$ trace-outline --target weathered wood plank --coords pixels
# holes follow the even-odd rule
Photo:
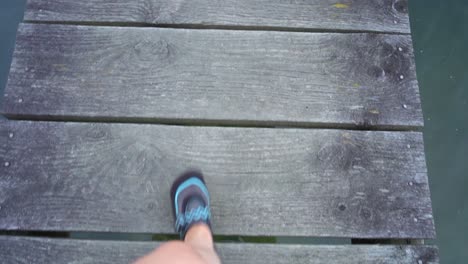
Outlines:
[[[196,122],[211,122],[237,124],[298,125],[303,126],[346,127],[355,126],[389,128],[419,128],[423,123],[410,36],[371,34],[337,34],[277,32],[132,28],[24,24],[20,27],[2,112],[11,117],[68,119],[89,118],[148,121]]]
[[[116,0],[83,0],[79,1],[65,0],[28,0],[25,19],[31,21],[103,22],[117,22],[159,24],[169,25],[173,24],[193,26],[199,25],[229,27],[241,26],[311,30],[350,30],[410,33],[407,0],[349,0],[344,2],[327,0],[288,1],[272,0],[251,1],[247,0],[225,0],[217,2],[206,0],[197,0],[193,1],[179,0],[166,1],[160,0],[140,0],[136,1]]]
[[[429,246],[337,246],[300,245],[250,244],[218,243],[217,249],[221,259],[225,264],[246,263],[288,263],[307,264],[330,263],[364,264],[368,263],[409,264],[417,263],[432,264],[439,263],[437,247]],[[0,257],[5,264],[36,263],[36,264],[71,263],[77,264],[82,263],[117,263],[127,264],[146,254],[157,247],[161,243],[149,242],[126,242],[82,240],[56,239],[0,236]]]
[[[170,205],[169,188],[175,177],[188,168],[202,168],[212,195],[214,232],[218,234],[307,236],[337,236],[359,238],[434,238],[434,227],[427,179],[422,136],[420,132],[393,132],[293,129],[163,126],[155,125],[8,121],[0,125],[0,208],[0,230],[40,230],[99,231],[169,233],[174,231]]]

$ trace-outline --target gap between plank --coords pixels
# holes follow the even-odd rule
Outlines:
[[[347,245],[351,244],[360,245],[373,245],[377,244],[382,245],[425,245],[424,240],[418,239],[358,239],[334,237],[303,237],[281,236],[276,237],[264,236],[246,236],[224,235],[214,235],[214,241],[217,243],[247,243],[270,244],[277,244],[316,245]],[[137,242],[146,241],[155,241],[162,242],[179,239],[178,234],[160,234],[144,233],[90,232],[79,231],[79,232],[43,231],[0,231],[0,236],[40,237],[45,238],[64,238],[82,240],[117,241],[133,241]]]
[[[370,245],[374,244],[389,245],[424,245],[426,240],[422,239],[351,239],[351,244],[360,245]]]
[[[165,24],[138,22],[115,22],[69,21],[25,20],[22,23],[39,24],[64,25],[87,26],[114,27],[136,27],[159,28],[185,29],[204,30],[227,30],[250,31],[268,31],[291,32],[314,33],[341,33],[345,34],[360,33],[383,34],[388,35],[411,35],[411,33],[397,32],[388,31],[384,32],[380,31],[364,30],[350,30],[340,29],[318,28],[283,27],[263,26],[243,26],[239,25],[235,26],[223,25],[185,24]]]
[[[174,240],[178,240],[181,238],[176,234],[164,234],[142,233],[112,232],[93,232],[79,231],[73,232],[51,231],[0,231],[0,236],[15,236],[32,237],[55,238],[64,238],[92,240],[134,241],[157,241],[161,242]],[[281,236],[276,237],[270,236],[247,236],[225,235],[214,235],[214,241],[218,243],[228,242],[247,243],[272,244],[304,244],[311,245],[332,245],[351,244],[351,239],[347,238],[323,237],[303,237]]]
[[[180,126],[217,127],[235,127],[258,128],[279,128],[328,129],[347,130],[370,131],[418,132],[423,130],[423,126],[401,125],[378,125],[362,123],[353,124],[351,123],[328,123],[306,122],[287,121],[231,120],[215,120],[193,119],[147,118],[141,117],[117,117],[95,116],[58,116],[36,115],[29,115],[6,113],[1,113],[10,120],[27,121],[39,121],[62,122],[104,123],[120,123],[143,124],[154,124]]]

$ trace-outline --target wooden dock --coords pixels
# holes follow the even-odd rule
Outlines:
[[[406,0],[293,1],[121,0],[28,0],[24,23],[20,24],[8,83],[1,110],[10,119],[0,123],[0,263],[127,263],[155,248],[159,242],[117,241],[50,237],[69,232],[139,234],[174,234],[169,192],[173,179],[189,167],[203,170],[212,197],[213,231],[218,236],[300,237],[343,238],[360,244],[339,245],[244,243],[218,243],[217,248],[224,263],[439,263],[437,247],[424,245],[424,239],[434,239],[435,232],[421,131],[423,124]]]

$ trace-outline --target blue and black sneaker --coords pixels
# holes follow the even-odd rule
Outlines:
[[[183,174],[178,178],[177,178],[172,186],[171,191],[172,204],[175,221],[175,229],[180,235],[181,239],[184,239],[187,232],[192,225],[199,223],[205,223],[211,228],[211,224],[210,199],[208,190],[206,186],[201,172],[191,171]]]

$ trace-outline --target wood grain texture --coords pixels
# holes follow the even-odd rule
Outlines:
[[[0,181],[0,229],[7,230],[113,231],[117,232],[173,233],[173,224],[169,193],[170,185],[178,174],[189,168],[200,168],[204,173],[212,198],[213,225],[215,234],[310,236],[369,238],[434,238],[434,227],[427,179],[422,136],[420,132],[388,132],[300,129],[239,128],[81,123],[8,121],[0,125]]]
[[[260,264],[281,263],[313,264],[326,263],[372,264],[376,263],[385,264],[412,264],[416,263],[433,264],[439,263],[437,248],[430,246],[333,246],[299,245],[249,244],[218,243],[217,250],[224,264],[256,263]],[[0,257],[3,264],[25,264],[34,263],[38,264],[71,263],[75,264],[86,263],[104,263],[127,264],[148,253],[161,244],[160,243],[146,242],[126,242],[56,239],[17,237],[0,237]]]
[[[65,0],[28,0],[25,19],[31,21],[103,22],[118,22],[172,25],[173,24],[193,26],[229,26],[260,27],[313,30],[349,30],[393,32],[406,33],[410,32],[407,0],[375,0],[371,1],[359,0],[336,1],[328,0],[303,0],[297,1],[263,0],[258,1],[242,0],[226,0],[213,2],[208,0],[174,0],[170,1],[158,0],[83,0],[79,1]]]
[[[237,124],[297,125],[304,126],[344,127],[413,128],[422,126],[423,122],[410,36],[371,34],[337,34],[251,31],[100,27],[61,25],[22,24],[19,29],[16,48],[2,110],[9,117],[37,118],[111,120],[194,122],[207,122]]]

